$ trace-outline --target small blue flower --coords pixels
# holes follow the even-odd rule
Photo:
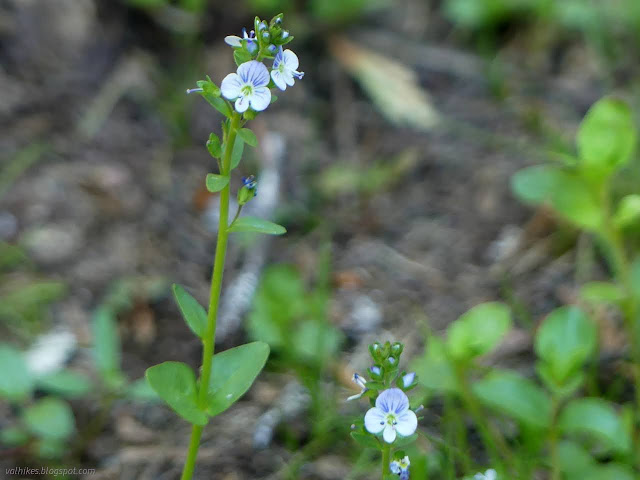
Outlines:
[[[381,374],[381,370],[379,366],[374,366],[370,367],[370,372],[375,375],[379,375]]]
[[[267,23],[265,21],[261,21],[258,27],[258,30],[261,31],[265,30],[267,27]]]
[[[406,374],[402,377],[402,384],[404,388],[408,388],[408,387],[412,386],[415,380],[416,374],[415,372],[411,372]]]
[[[254,175],[250,175],[247,177],[242,177],[242,179],[243,185],[249,189],[254,190],[254,197],[257,193],[257,182]]]
[[[409,471],[410,461],[408,456],[405,456],[404,458],[397,460],[392,461],[390,464],[390,470],[393,474],[400,475],[401,480],[409,480]]]
[[[270,44],[267,48],[268,51],[272,54],[273,54],[277,51],[277,47],[273,44]]]
[[[284,91],[289,86],[294,86],[294,78],[299,79],[303,78],[305,72],[299,72],[296,70],[299,66],[299,62],[298,58],[294,52],[290,50],[283,51],[281,46],[275,57],[271,73],[271,77],[278,88]]]
[[[394,365],[396,363],[396,359],[393,357],[389,357],[388,360],[387,360],[390,365]]]
[[[289,37],[289,32],[285,30],[286,31],[283,31],[281,35],[281,39],[284,40]]]
[[[390,388],[380,393],[375,403],[375,407],[369,409],[365,415],[364,422],[366,430],[375,435],[383,433],[383,438],[386,443],[394,443],[397,434],[403,437],[407,437],[415,433],[417,426],[417,418],[414,412],[409,409],[409,402],[408,398],[404,392],[397,388]]]
[[[269,74],[265,65],[257,61],[253,60],[242,64],[238,67],[237,73],[231,73],[224,78],[221,84],[221,92],[224,97],[230,100],[235,100],[235,108],[239,113],[243,113],[250,107],[256,111],[263,111],[268,107],[271,101],[271,92],[267,86],[269,83]]]
[[[473,479],[476,480],[497,480],[497,472],[493,469],[489,469],[483,474],[484,473],[479,473],[475,475],[474,475]]]
[[[353,395],[347,398],[347,401],[350,401],[358,399],[362,397],[368,390],[366,386],[366,380],[361,376],[357,373],[354,373],[353,378],[354,383],[355,383],[361,388],[361,392],[358,394]]]
[[[255,33],[252,29],[248,34],[246,28],[243,28],[243,37],[233,36],[226,36],[224,40],[227,44],[235,48],[239,48],[242,47],[242,41],[246,39],[247,46],[247,50],[252,54],[256,52],[258,48],[257,42],[255,37]]]

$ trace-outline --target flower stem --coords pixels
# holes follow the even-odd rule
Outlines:
[[[200,379],[198,397],[198,406],[203,410],[205,409],[214,353],[216,324],[225,261],[228,236],[228,226],[230,191],[230,185],[228,184],[220,191],[219,221],[214,266],[212,274],[207,326],[203,341],[202,369]],[[193,474],[203,426],[193,425],[187,458],[180,480],[190,480]],[[222,160],[222,175],[230,175],[231,158],[236,137],[241,118],[240,114],[234,112],[231,121],[226,141],[225,151]]]
[[[551,468],[552,468],[550,480],[560,480],[561,476],[559,459],[558,444],[558,429],[557,420],[560,404],[559,400],[554,395],[552,413],[552,423],[549,435],[549,444],[551,456]]]
[[[385,442],[382,453],[382,475],[381,479],[384,480],[389,473],[390,469],[391,446]]]

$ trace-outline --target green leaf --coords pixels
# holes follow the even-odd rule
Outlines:
[[[206,186],[208,191],[212,193],[218,192],[225,188],[229,183],[230,177],[211,173],[206,175]]]
[[[118,334],[116,320],[112,310],[102,307],[95,312],[92,320],[93,352],[94,359],[96,366],[103,376],[106,374],[119,371],[120,365],[120,340]]]
[[[227,101],[220,97],[219,93],[216,95],[212,93],[208,93],[205,89],[205,92],[201,93],[201,94],[206,101],[217,110],[226,117],[231,118],[233,114],[233,112]]]
[[[416,441],[418,437],[418,433],[415,433],[407,437],[398,436],[394,443],[393,442],[394,448],[398,448],[406,446],[411,444]]]
[[[27,428],[35,435],[41,438],[48,439],[66,439],[75,431],[75,422],[72,410],[66,402],[60,399],[52,397],[48,397],[38,401],[23,411],[23,420]]]
[[[611,98],[603,98],[592,106],[582,122],[577,135],[577,145],[580,158],[586,174],[594,178],[612,173],[630,160],[636,141],[636,132],[631,110],[624,102]]]
[[[172,288],[174,296],[185,321],[189,327],[198,337],[203,338],[206,332],[207,324],[207,314],[203,307],[179,284],[174,284]]]
[[[33,388],[33,380],[28,369],[28,367],[21,352],[7,345],[0,345],[0,397],[4,397],[13,402],[21,402],[31,395]]]
[[[15,447],[20,446],[26,444],[29,440],[29,436],[27,432],[22,428],[17,426],[2,428],[0,431],[0,444],[11,447]]]
[[[549,367],[551,375],[560,385],[594,353],[597,340],[597,329],[593,322],[578,308],[574,306],[564,306],[553,311],[544,321],[537,332],[535,340],[535,349],[537,354]]]
[[[90,380],[84,375],[70,370],[63,370],[38,378],[37,383],[39,388],[62,396],[71,397],[79,397],[88,393],[92,387]]]
[[[637,476],[629,465],[618,463],[610,463],[605,465],[598,465],[587,471],[581,476],[580,480],[637,480]]]
[[[146,379],[151,387],[176,413],[189,422],[201,426],[206,424],[208,420],[206,413],[198,408],[197,397],[196,377],[192,369],[184,363],[176,362],[164,362],[164,363],[148,368],[146,372]]]
[[[242,64],[252,60],[252,56],[248,51],[243,48],[237,48],[239,49],[234,49],[234,54],[233,52],[234,59],[238,67]]]
[[[252,147],[256,147],[258,142],[255,133],[251,130],[247,128],[243,128],[238,130],[238,135],[242,138],[244,142]]]
[[[640,195],[636,194],[631,194],[622,198],[614,215],[613,221],[617,228],[623,228],[631,225],[639,219],[640,219]]]
[[[244,150],[244,141],[241,136],[237,135],[235,140],[232,154],[231,159],[231,170],[235,169],[239,164],[242,158]]]
[[[424,356],[412,362],[411,369],[417,373],[419,383],[429,389],[432,389],[438,392],[448,392],[452,393],[457,391],[457,383],[454,368],[448,358],[444,341],[436,336],[429,336]]]
[[[540,387],[528,379],[515,372],[509,371],[494,371],[481,380],[473,384],[473,392],[485,405],[522,423],[536,429],[548,429],[551,423],[552,413],[552,402],[546,392]]]
[[[215,133],[211,133],[209,138],[206,144],[208,150],[212,157],[216,158],[220,158],[222,154],[222,147],[221,142],[219,138]]]
[[[631,283],[632,293],[638,302],[640,299],[640,255],[633,260],[631,267]]]
[[[558,182],[558,174],[561,170],[558,166],[550,165],[539,165],[521,169],[513,175],[511,179],[511,188],[514,194],[524,203],[534,205],[538,205],[548,201]]]
[[[147,402],[156,402],[161,400],[157,393],[151,387],[144,377],[135,381],[130,384],[126,391],[126,396],[130,399],[134,401]]]
[[[585,472],[593,467],[595,462],[590,453],[577,443],[565,440],[558,443],[557,447],[560,470],[571,478],[578,477],[583,478]]]
[[[626,298],[625,292],[616,284],[608,282],[591,282],[582,286],[580,290],[580,295],[584,300],[595,304],[602,303],[618,304]]]
[[[369,434],[363,432],[351,431],[350,435],[358,444],[365,448],[369,448],[379,450],[382,448],[380,441],[375,437]]]
[[[463,360],[486,354],[493,350],[499,343],[511,327],[511,313],[509,308],[504,304],[497,302],[490,302],[475,306],[450,325],[448,329],[447,340],[448,350],[452,357],[458,360]]]
[[[264,366],[268,358],[270,349],[266,343],[258,341],[236,347],[215,355],[212,361],[212,369],[207,400],[207,412],[210,416],[214,416],[224,411],[239,399],[249,389]]]
[[[286,233],[286,229],[280,225],[276,224],[272,222],[254,217],[247,216],[238,218],[228,229],[229,232],[253,232],[274,235],[281,235]]]
[[[315,320],[309,319],[301,322],[292,334],[293,344],[296,356],[303,361],[321,364],[336,353],[343,341],[343,337],[340,331],[334,327],[324,319],[320,320]]]
[[[624,454],[631,450],[631,439],[628,433],[612,405],[600,398],[578,398],[567,404],[560,414],[558,422],[559,428],[568,435],[586,434],[599,440],[607,448]]]

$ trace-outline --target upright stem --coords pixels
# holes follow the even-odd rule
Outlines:
[[[230,185],[228,184],[220,193],[219,220],[214,266],[212,274],[207,326],[204,338],[202,340],[203,346],[202,367],[199,386],[198,399],[198,404],[201,409],[205,409],[214,353],[217,316],[225,261],[228,236],[228,226],[230,191]],[[239,113],[234,112],[226,139],[226,145],[222,162],[221,175],[230,175],[231,158],[236,137],[241,118]],[[190,480],[192,477],[203,427],[193,424],[188,453],[181,480]]]
[[[551,474],[551,480],[560,480],[560,468],[558,446],[558,432],[557,419],[559,408],[559,401],[554,394],[552,413],[552,423],[550,431],[550,448],[552,469]]]
[[[381,479],[384,480],[386,476],[390,473],[390,464],[391,450],[391,446],[385,442],[383,449],[382,455],[382,475]]]

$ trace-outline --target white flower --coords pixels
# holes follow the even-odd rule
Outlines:
[[[239,48],[242,47],[242,41],[245,40],[247,41],[247,49],[252,55],[257,50],[258,46],[255,37],[255,32],[252,30],[248,35],[246,28],[243,28],[243,37],[236,36],[234,35],[230,36],[226,36],[224,40],[227,44],[235,48]]]
[[[235,108],[239,113],[243,113],[250,107],[256,111],[263,111],[268,107],[271,101],[271,92],[267,86],[269,82],[269,74],[267,68],[260,62],[254,60],[241,64],[238,68],[237,73],[231,73],[224,78],[221,84],[221,92],[224,97],[230,100],[235,100]]]
[[[287,86],[294,86],[294,78],[300,79],[304,76],[304,72],[299,72],[296,70],[299,66],[299,62],[298,58],[294,52],[290,50],[283,51],[281,46],[275,57],[271,73],[271,77],[278,88],[284,91]]]
[[[404,437],[412,435],[416,431],[417,425],[417,418],[414,412],[409,409],[409,402],[408,398],[403,391],[398,388],[391,388],[382,392],[376,400],[374,407],[367,411],[364,420],[366,430],[373,434],[378,434],[382,432],[384,441],[388,443],[394,443],[397,434]]]
[[[403,387],[406,388],[410,387],[414,382],[415,380],[415,376],[416,376],[415,372],[410,372],[412,373],[405,374],[402,378]]]
[[[473,478],[475,480],[497,480],[497,472],[493,469],[488,469],[484,474],[480,473],[476,474]]]
[[[347,398],[347,401],[349,401],[361,398],[368,390],[366,387],[366,380],[361,376],[357,373],[354,373],[353,378],[354,383],[355,383],[362,389],[360,393],[355,395],[353,395]]]
[[[403,459],[397,460],[392,461],[390,465],[390,469],[392,473],[398,475],[404,472],[408,471],[410,464],[409,456],[405,456]]]

